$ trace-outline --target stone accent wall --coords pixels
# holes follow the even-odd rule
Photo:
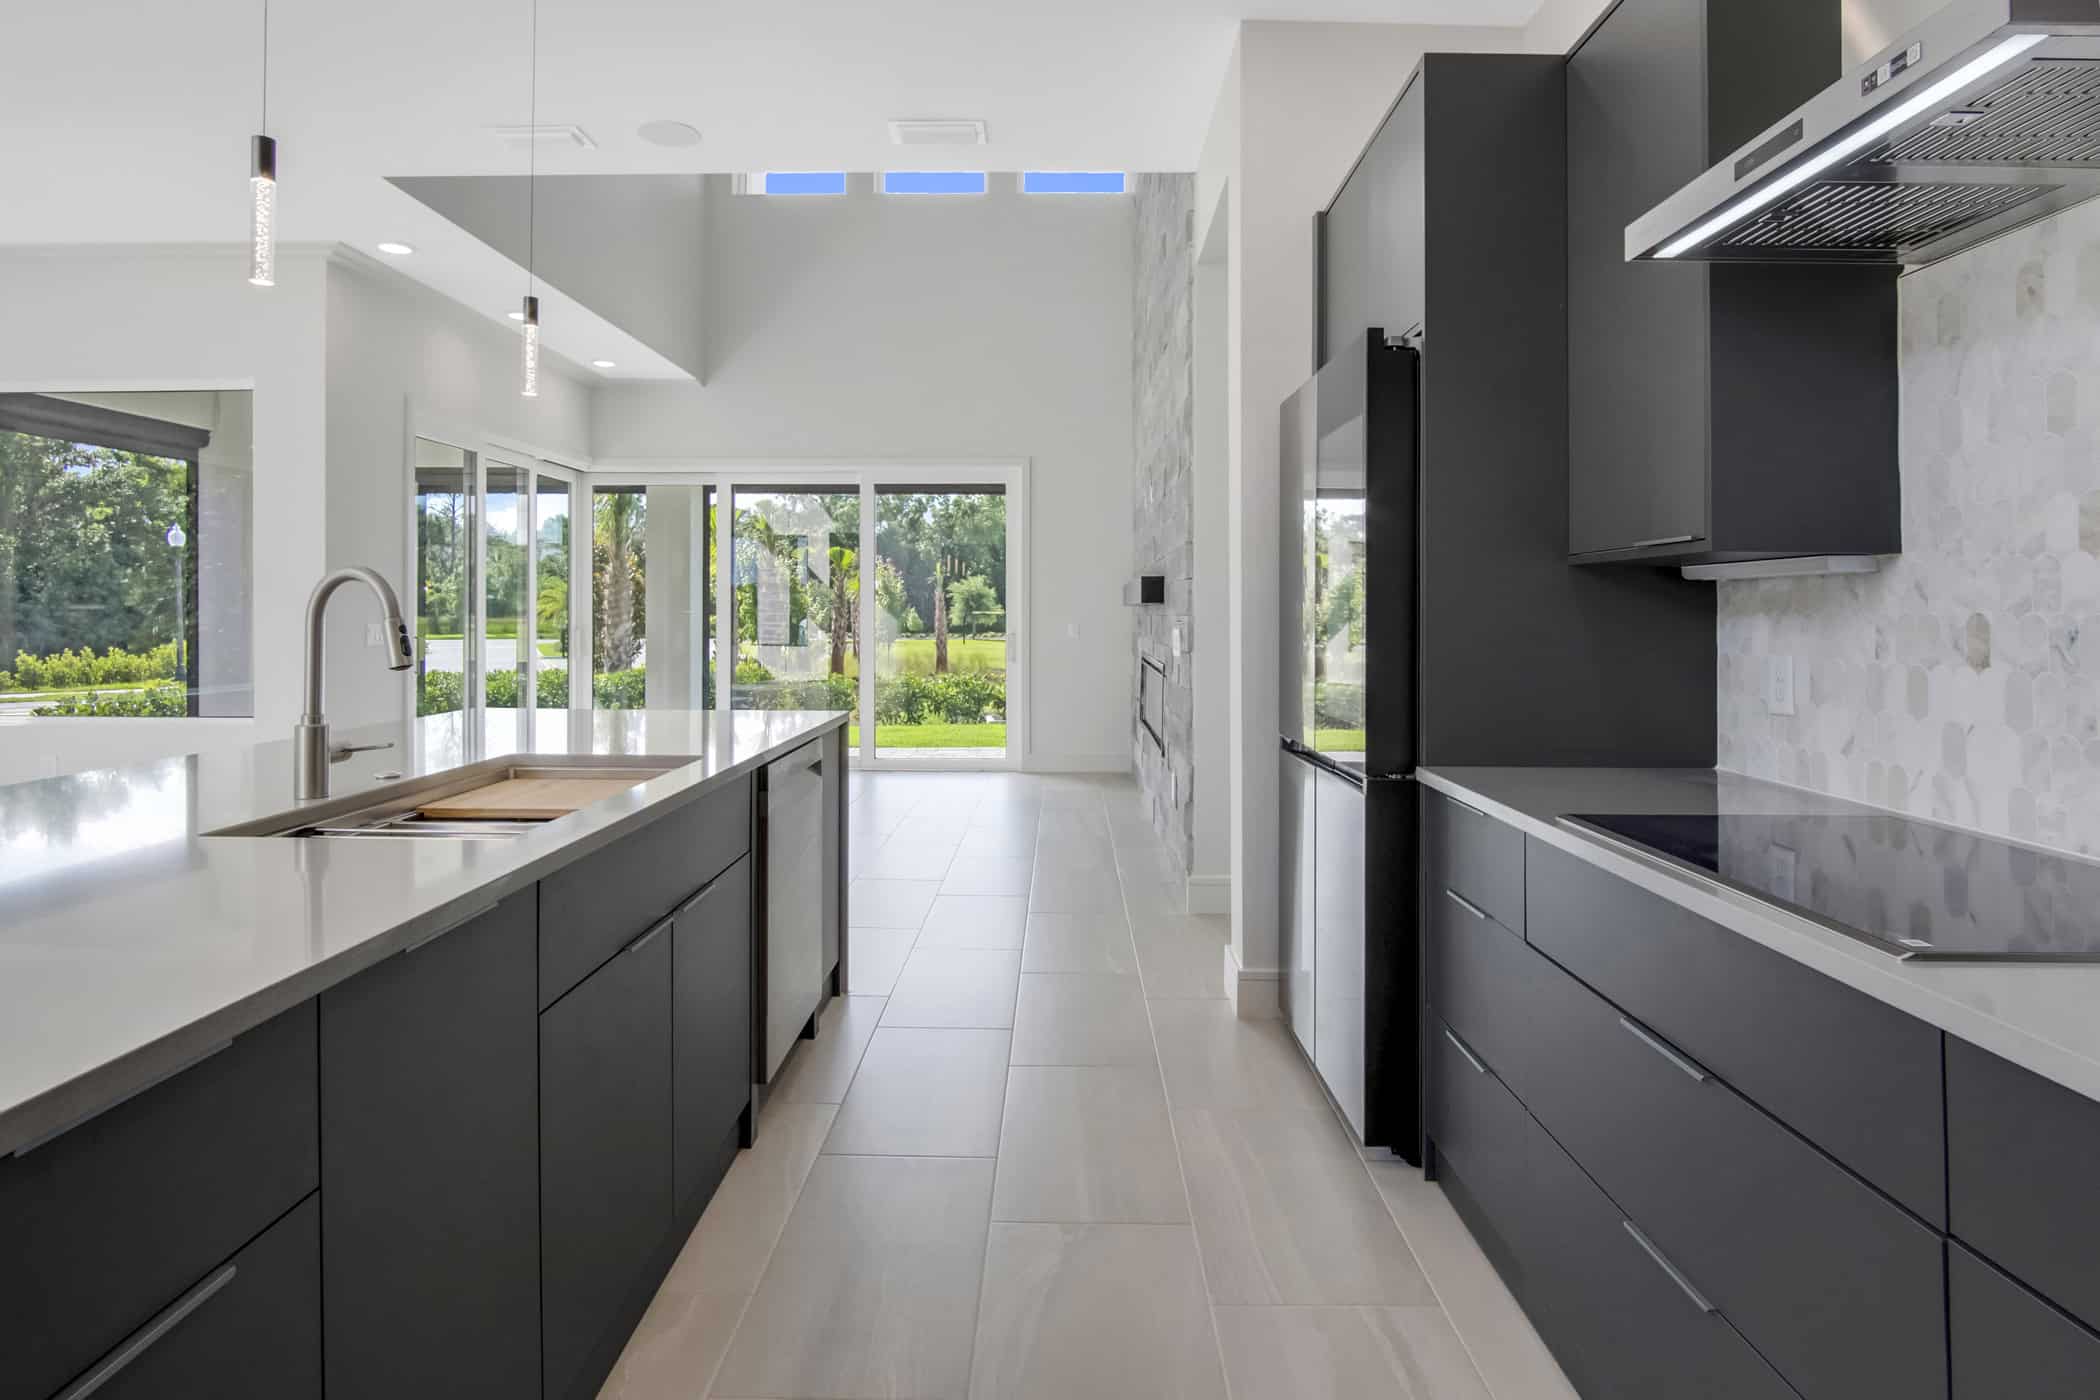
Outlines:
[[[1903,554],[1874,576],[1719,584],[1719,763],[1732,769],[2077,852],[2100,855],[2100,205],[2087,205],[1908,276],[1901,289]],[[1768,715],[1762,689],[1771,656],[1794,657],[1796,715]]]
[[[1192,325],[1194,176],[1186,174],[1142,174],[1132,177],[1136,246],[1133,327],[1134,566],[1137,572],[1166,576],[1166,605],[1137,607],[1130,672],[1131,740],[1134,765],[1155,829],[1186,872],[1191,858],[1193,835],[1193,639],[1190,622],[1194,550]],[[1164,753],[1137,721],[1137,689],[1140,656],[1150,656],[1166,668]],[[1185,651],[1176,658],[1171,643],[1175,628],[1181,632]]]

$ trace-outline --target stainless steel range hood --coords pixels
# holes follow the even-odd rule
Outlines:
[[[2100,194],[2100,0],[1956,0],[1626,227],[1627,260],[1814,262],[1921,265]]]

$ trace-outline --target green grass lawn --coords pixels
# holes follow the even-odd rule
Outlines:
[[[908,637],[886,644],[879,651],[878,675],[934,675],[934,640],[930,637]],[[950,672],[1004,671],[1006,667],[1006,643],[1004,637],[951,638],[949,642]],[[849,650],[845,658],[846,673],[857,677],[859,669],[856,657]]]
[[[880,725],[877,734],[878,749],[1003,748],[1006,742],[1006,724],[975,724]],[[857,752],[860,742],[860,725],[853,724],[848,727],[848,745]]]
[[[1351,753],[1364,752],[1366,745],[1365,730],[1355,729],[1316,729],[1314,746],[1317,751],[1324,753],[1334,752]]]

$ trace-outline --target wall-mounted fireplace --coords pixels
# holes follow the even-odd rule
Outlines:
[[[1165,751],[1164,722],[1165,671],[1162,664],[1149,656],[1140,656],[1138,702],[1138,721],[1161,753]]]

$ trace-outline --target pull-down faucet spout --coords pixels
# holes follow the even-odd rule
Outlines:
[[[389,670],[402,671],[415,665],[414,646],[394,591],[382,576],[366,567],[349,567],[332,572],[316,585],[307,604],[305,635],[305,685],[302,717],[294,729],[294,797],[301,801],[328,796],[331,753],[323,705],[323,622],[330,597],[344,584],[361,581],[371,589],[383,610]]]

